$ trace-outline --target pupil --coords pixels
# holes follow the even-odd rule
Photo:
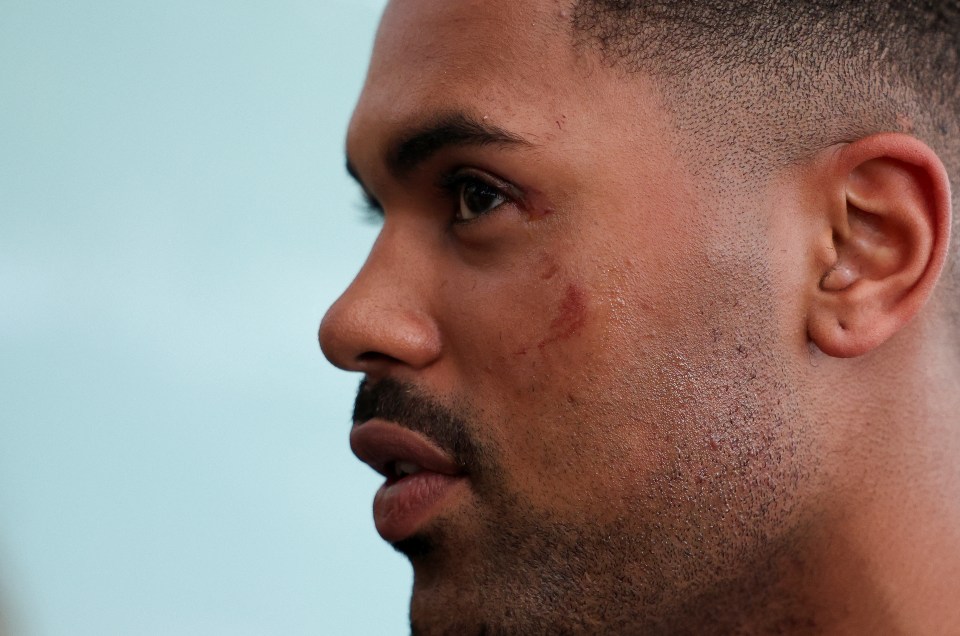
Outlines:
[[[495,191],[481,184],[470,184],[465,187],[464,196],[465,203],[470,210],[474,212],[485,212],[495,205],[499,196]]]

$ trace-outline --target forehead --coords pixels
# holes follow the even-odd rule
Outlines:
[[[371,75],[376,77],[383,64],[398,53],[423,65],[417,71],[429,72],[436,67],[442,68],[448,58],[458,58],[466,62],[472,60],[476,69],[486,68],[493,71],[518,70],[517,62],[562,53],[570,44],[571,24],[569,16],[569,0],[391,0],[385,9],[378,32]]]
[[[439,104],[461,101],[476,107],[493,106],[504,101],[504,96],[513,95],[512,103],[522,94],[532,94],[545,83],[544,66],[557,67],[573,58],[563,0],[537,0],[530,2],[494,0],[395,0],[387,6],[379,29],[366,83],[355,118],[356,123],[368,111],[390,122]]]
[[[593,132],[599,121],[609,122],[620,113],[650,129],[650,109],[659,106],[642,78],[620,76],[574,46],[569,0],[394,0],[387,7],[379,29],[367,79],[348,131],[348,155],[357,166],[371,165],[389,143],[391,135],[405,129],[415,128],[445,113],[462,112],[545,143],[562,131],[567,120],[579,122],[582,132]]]

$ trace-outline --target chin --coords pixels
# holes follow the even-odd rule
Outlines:
[[[394,546],[410,559],[414,572],[414,579],[410,609],[411,634],[415,636],[444,636],[450,634],[459,636],[506,634],[499,626],[489,624],[490,616],[484,615],[480,584],[474,570],[463,557],[457,559],[428,537],[412,538]]]
[[[484,633],[478,626],[472,628],[467,625],[471,617],[462,615],[461,604],[465,599],[451,587],[444,589],[440,586],[425,586],[415,580],[410,608],[411,635],[416,636],[435,636],[447,634],[456,634],[460,636],[468,636]]]
[[[452,590],[453,597],[448,593],[432,593],[428,591],[419,590],[415,589],[411,605],[410,622],[412,636],[490,636],[509,633],[504,628],[486,622],[480,617],[470,612],[476,609],[476,604],[460,590]]]

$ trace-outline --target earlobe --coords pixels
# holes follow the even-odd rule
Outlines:
[[[881,345],[907,324],[930,297],[948,253],[951,208],[949,186],[945,169],[935,153],[918,139],[905,135],[891,133],[876,135],[849,144],[822,164],[830,192],[818,217],[824,224],[824,234],[829,236],[817,280],[813,282],[806,329],[811,340],[826,354],[837,357],[861,356]]]

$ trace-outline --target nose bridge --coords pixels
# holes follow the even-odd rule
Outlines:
[[[320,327],[319,338],[323,353],[333,364],[343,369],[371,374],[385,373],[390,366],[397,365],[419,368],[427,366],[440,354],[440,336],[430,309],[433,272],[424,255],[414,250],[398,229],[385,226],[358,275],[325,315]]]

